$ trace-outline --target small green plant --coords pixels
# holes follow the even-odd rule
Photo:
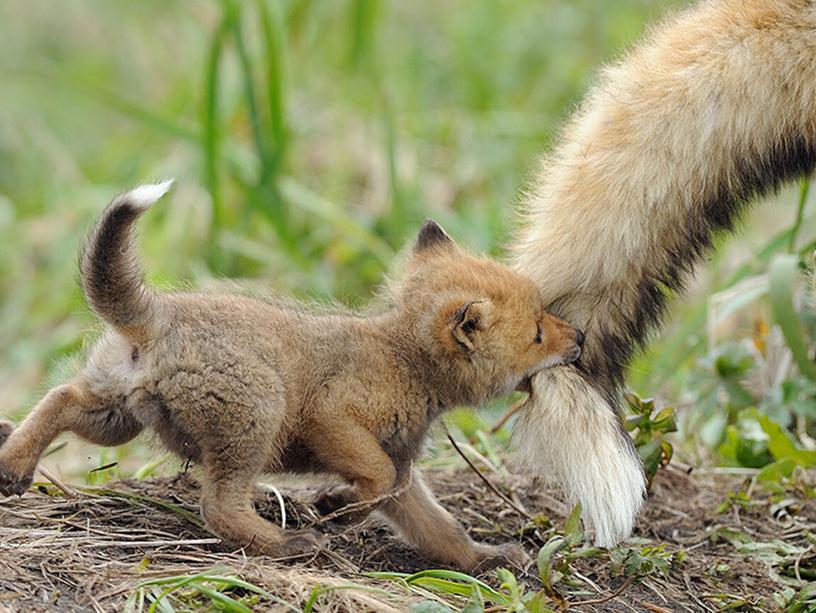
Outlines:
[[[756,504],[748,494],[743,489],[738,491],[729,491],[726,495],[726,499],[717,507],[716,511],[719,515],[725,513],[736,506],[747,508]]]
[[[313,611],[320,610],[315,608],[318,604],[318,600],[320,596],[343,590],[358,590],[376,593],[387,597],[390,594],[386,591],[375,587],[361,585],[354,583],[348,583],[336,585],[324,585],[317,583],[312,589],[309,596],[302,610],[302,613],[313,613]]]
[[[634,443],[643,461],[644,468],[649,488],[660,467],[668,465],[673,455],[673,446],[664,436],[677,430],[675,411],[673,407],[665,407],[656,411],[653,399],[643,399],[633,392],[627,392],[624,397],[633,414],[627,417],[625,422],[627,429],[634,432]]]
[[[783,610],[787,613],[809,613],[816,609],[816,583],[812,583],[798,590],[789,587],[774,595],[774,602]]]
[[[435,593],[451,596],[467,597],[469,604],[475,601],[486,602],[504,607],[511,607],[518,601],[520,596],[517,583],[511,573],[503,569],[497,570],[497,575],[502,580],[503,586],[497,589],[482,581],[465,573],[456,571],[429,569],[410,574],[391,572],[380,572],[368,573],[372,578],[396,581],[408,589],[423,594],[426,590]],[[421,608],[429,606],[423,602],[418,605],[420,611],[428,611],[433,609]]]
[[[612,550],[610,554],[613,570],[630,577],[637,578],[651,574],[666,574],[673,565],[681,563],[685,559],[685,554],[676,554],[665,551],[665,545],[647,545],[637,548],[629,548],[623,547]]]
[[[542,587],[536,590],[525,587],[509,569],[500,568],[496,570],[496,587],[464,573],[440,570],[427,570],[409,575],[402,573],[370,573],[372,577],[397,581],[419,594],[428,593],[461,600],[462,607],[456,610],[447,602],[426,598],[412,606],[411,613],[447,613],[454,610],[480,613],[488,609],[497,611],[547,613],[565,609],[583,602],[573,600],[576,594],[585,593],[585,580],[575,568],[575,562],[581,559],[591,558],[608,559],[611,570],[627,577],[619,589],[624,590],[632,582],[652,574],[664,574],[684,561],[684,552],[671,553],[666,551],[663,545],[647,545],[617,548],[609,551],[591,546],[580,546],[582,535],[580,520],[581,508],[578,504],[572,511],[561,531],[552,535],[540,549],[537,558],[537,568]]]
[[[251,613],[261,598],[273,602],[284,610],[290,610],[300,613],[300,609],[257,586],[233,576],[219,574],[218,568],[194,575],[180,575],[148,580],[140,583],[129,596],[125,606],[126,613],[153,613],[157,611],[164,613],[173,613],[178,607],[184,610],[211,608],[232,613]]]

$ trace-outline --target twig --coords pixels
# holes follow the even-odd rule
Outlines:
[[[576,570],[572,570],[573,574],[580,579],[592,587],[596,592],[600,594],[603,590],[594,582],[590,579]]]
[[[46,469],[42,466],[39,466],[38,469],[40,473],[67,496],[73,498],[77,496],[77,492],[65,484],[59,479],[52,474]]]
[[[41,521],[48,521],[59,524],[64,524],[86,533],[88,534],[93,533],[102,536],[109,536],[111,532],[107,532],[91,528],[89,524],[84,526],[73,522],[67,519],[44,517],[38,519]]]
[[[530,396],[517,400],[490,429],[489,431],[492,435],[499,431],[514,414],[521,410],[528,400]]]
[[[499,471],[498,467],[471,445],[463,443],[460,443],[461,447],[472,453],[474,456],[486,466],[494,473],[498,473]]]
[[[90,599],[94,609],[97,613],[103,613],[106,611],[105,610],[100,604],[93,596],[93,595],[88,594],[89,598]]]
[[[665,468],[671,469],[684,474],[689,475],[694,471],[699,470],[695,467],[684,463],[672,458],[672,461]]]
[[[758,474],[760,469],[744,467],[733,467],[724,466],[720,467],[698,467],[694,468],[695,472],[702,474],[728,475],[748,477],[753,476]]]
[[[619,588],[609,595],[603,598],[593,599],[569,603],[569,607],[583,606],[596,605],[605,603],[612,600],[618,596],[630,586],[634,581],[634,577],[630,575]]]
[[[372,499],[364,500],[348,504],[318,519],[315,525],[320,525],[344,515],[363,509],[370,508],[386,500],[397,498],[411,487],[413,479],[413,473],[409,466],[408,475],[408,480],[398,488],[385,494]]]
[[[651,590],[662,600],[663,600],[664,604],[668,604],[668,602],[664,595],[655,587],[651,583],[644,579],[642,582],[642,584]]]
[[[511,499],[495,487],[487,478],[472,462],[463,452],[448,431],[446,433],[448,438],[454,448],[457,452],[465,461],[468,465],[491,490],[503,500],[512,508],[520,514],[533,522],[534,517],[514,503]]]
[[[805,555],[809,553],[813,549],[813,545],[810,545],[798,555],[795,561],[794,567],[795,575],[798,581],[802,582],[803,581],[800,574],[800,566],[801,562]]]
[[[129,548],[169,546],[200,545],[205,545],[221,543],[223,539],[217,538],[204,538],[202,539],[161,540],[125,541],[100,541],[93,544],[95,548],[114,547]]]
[[[260,489],[271,492],[274,494],[278,501],[281,514],[281,528],[286,530],[286,510],[283,496],[278,488],[270,484],[262,483],[264,484],[259,484]]]
[[[689,595],[703,610],[710,611],[714,610],[706,604],[696,596],[692,589],[690,578],[687,572],[683,572],[684,583],[687,589]]]
[[[671,611],[654,604],[643,601],[641,604],[644,608],[655,613],[671,613]]]

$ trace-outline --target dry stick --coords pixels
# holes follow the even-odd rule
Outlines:
[[[809,553],[813,548],[812,544],[797,556],[794,566],[795,575],[798,581],[802,582],[800,571],[800,566],[801,562],[805,555]]]
[[[126,541],[106,541],[94,542],[94,547],[99,548],[111,547],[126,548],[137,548],[167,546],[180,546],[203,545],[215,544],[221,542],[221,538],[205,538],[201,539],[156,540]]]
[[[76,491],[69,487],[43,467],[39,465],[38,469],[40,473],[67,496],[73,498],[77,496]]]
[[[405,484],[394,490],[372,499],[359,501],[354,503],[348,504],[320,518],[315,524],[321,525],[338,517],[351,513],[360,509],[370,508],[388,499],[394,499],[398,497],[410,488],[413,480],[412,475],[412,466],[409,466],[408,475],[408,479]]]
[[[596,605],[605,603],[617,597],[633,583],[634,577],[630,576],[620,587],[608,596],[601,598],[568,603],[569,607]]]
[[[495,487],[479,469],[471,461],[463,452],[458,445],[449,432],[446,432],[448,438],[454,448],[457,452],[465,461],[468,465],[491,490],[517,512],[531,521],[534,521],[534,517],[518,506],[507,496]]]
[[[690,596],[703,610],[710,611],[714,611],[714,609],[710,607],[697,597],[694,593],[692,589],[690,578],[687,572],[684,572],[683,575],[684,583]]]
[[[572,571],[574,575],[592,587],[599,594],[603,592],[603,591],[597,584],[587,577],[576,570],[573,569]]]
[[[643,601],[642,600],[641,604],[644,608],[655,613],[671,613],[671,611],[654,604]]]
[[[494,425],[490,428],[489,433],[494,434],[505,425],[506,422],[525,405],[529,398],[529,396],[519,400],[514,403]]]

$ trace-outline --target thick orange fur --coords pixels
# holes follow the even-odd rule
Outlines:
[[[464,404],[477,405],[512,390],[545,367],[574,361],[580,354],[581,332],[545,313],[539,291],[530,280],[497,263],[466,254],[434,222],[426,221],[408,260],[404,278],[391,288],[389,307],[370,317],[339,313],[316,313],[229,294],[159,293],[146,286],[129,246],[133,223],[170,185],[142,186],[115,199],[103,213],[88,242],[81,263],[83,287],[90,305],[110,326],[91,351],[86,364],[73,380],[50,391],[18,428],[0,427],[0,493],[17,495],[27,490],[39,457],[57,434],[68,430],[101,445],[123,444],[146,428],[153,430],[170,450],[201,465],[201,511],[208,525],[232,546],[274,556],[289,556],[313,550],[322,540],[312,533],[289,534],[261,518],[252,507],[251,493],[259,474],[280,471],[323,471],[341,476],[348,484],[325,492],[316,503],[326,513],[348,504],[369,501],[429,557],[469,571],[501,562],[521,562],[525,556],[517,545],[490,546],[474,542],[434,498],[413,466],[430,424],[445,410]]]
[[[718,232],[730,230],[747,202],[778,187],[782,182],[811,172],[816,162],[816,3],[809,0],[708,0],[669,19],[621,61],[607,69],[563,131],[556,149],[545,158],[525,200],[523,226],[513,247],[515,269],[535,278],[550,309],[587,332],[587,345],[578,366],[549,370],[534,378],[535,395],[520,418],[517,436],[523,456],[533,470],[557,479],[572,498],[580,502],[600,545],[612,545],[629,535],[645,494],[640,462],[615,414],[625,365],[660,319],[667,298],[677,291]]]

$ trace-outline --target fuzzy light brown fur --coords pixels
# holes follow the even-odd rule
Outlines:
[[[511,544],[499,547],[475,543],[436,501],[413,465],[429,426],[444,411],[462,404],[477,405],[512,390],[543,368],[576,360],[580,352],[581,332],[545,313],[539,291],[530,280],[494,262],[465,254],[435,222],[427,221],[414,244],[403,279],[392,288],[390,308],[370,317],[341,314],[320,314],[234,295],[191,293],[158,293],[145,286],[130,247],[132,224],[170,185],[142,186],[112,201],[89,238],[81,263],[83,288],[91,306],[110,326],[91,351],[86,365],[73,380],[50,391],[16,430],[4,425],[5,442],[0,449],[0,493],[22,493],[28,486],[41,453],[57,434],[68,430],[98,445],[121,445],[149,427],[170,450],[201,465],[202,481],[201,511],[208,525],[234,547],[275,556],[299,555],[320,545],[321,538],[311,533],[289,534],[261,518],[252,507],[251,493],[259,474],[280,471],[323,471],[340,475],[348,484],[325,492],[316,505],[325,513],[359,501],[380,501],[377,506],[421,552],[441,562],[471,571],[501,561],[521,561],[521,549]]]
[[[518,422],[517,438],[524,458],[536,472],[556,478],[573,499],[580,502],[600,545],[610,546],[629,535],[643,500],[644,482],[639,459],[615,414],[619,389],[627,362],[659,322],[668,298],[679,290],[718,232],[731,231],[746,202],[776,189],[783,182],[811,172],[816,164],[816,3],[811,0],[707,0],[671,18],[617,64],[607,68],[578,111],[566,125],[556,149],[546,157],[525,201],[524,225],[513,247],[516,270],[535,278],[550,309],[586,331],[587,345],[578,365],[543,372],[533,380],[534,395]]]

